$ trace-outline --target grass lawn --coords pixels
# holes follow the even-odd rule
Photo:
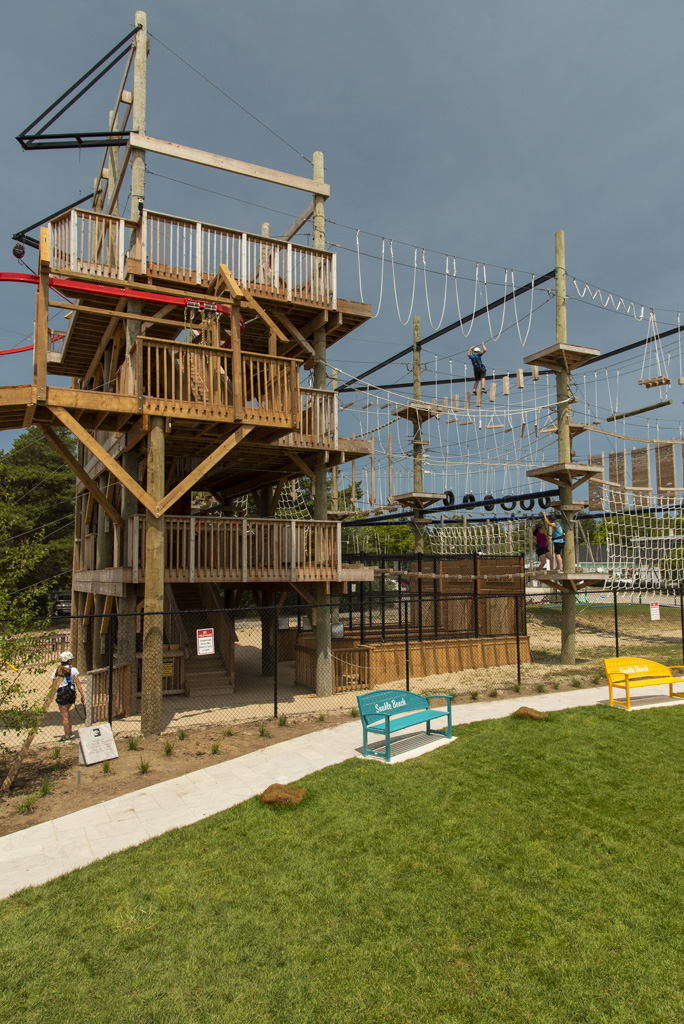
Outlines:
[[[458,727],[458,741],[423,758],[392,766],[354,760],[307,778],[308,797],[299,808],[272,810],[253,800],[208,820],[179,830],[0,903],[0,1020],[36,1024],[186,1024],[282,1022],[286,1024],[433,1024],[462,1023],[653,1024],[684,1021],[682,898],[684,894],[684,815],[681,785],[683,707],[627,713],[601,707],[556,713],[543,723],[511,718]]]

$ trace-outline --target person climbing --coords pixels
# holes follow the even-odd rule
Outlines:
[[[473,369],[475,386],[472,393],[476,394],[480,384],[483,391],[485,390],[486,369],[481,356],[487,351],[484,343],[480,346],[471,346],[467,354],[471,361]]]
[[[556,517],[556,514],[552,513],[552,518],[547,517],[546,512],[542,509],[542,514],[546,522],[551,528],[552,534],[551,538],[553,545],[553,553],[554,557],[553,562],[555,571],[562,572],[563,568],[564,536],[564,531],[563,527]]]
[[[78,670],[72,665],[73,655],[70,651],[65,651],[60,654],[60,665],[53,671],[52,680],[59,679],[59,685],[56,692],[55,699],[60,711],[65,736],[58,742],[65,742],[71,740],[71,725],[70,708],[76,701],[76,686],[80,694],[82,703],[85,704],[85,697],[80,682]]]
[[[539,559],[539,563],[537,567],[540,570],[545,570],[548,556],[548,538],[545,529],[544,523],[538,521],[535,525],[532,531],[535,541],[535,548],[536,554]]]

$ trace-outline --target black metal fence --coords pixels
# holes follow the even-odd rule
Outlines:
[[[646,657],[668,664],[684,663],[684,598],[683,593],[581,592],[574,599],[574,664],[562,664],[563,617],[559,595],[549,590],[492,589],[490,593],[443,593],[423,576],[403,579],[398,571],[392,584],[389,575],[371,585],[359,583],[345,595],[316,606],[298,604],[243,608],[174,610],[154,615],[92,615],[71,620],[70,628],[35,637],[44,654],[39,671],[19,673],[16,678],[42,699],[47,694],[60,649],[70,648],[87,689],[88,722],[110,720],[117,735],[139,734],[143,649],[150,621],[160,624],[161,676],[149,683],[162,689],[162,731],[315,716],[333,722],[352,713],[359,692],[378,687],[405,688],[425,693],[450,693],[458,701],[492,700],[508,696],[603,684],[603,659],[619,654]],[[36,743],[53,743],[62,730],[58,708],[53,705],[46,716]]]

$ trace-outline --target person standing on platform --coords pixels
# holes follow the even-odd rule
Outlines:
[[[550,520],[543,509],[542,514],[546,522],[551,528],[552,534],[551,538],[553,546],[554,564],[554,571],[563,572],[564,534],[564,530],[562,525],[553,513]]]
[[[476,395],[479,385],[484,392],[486,385],[486,369],[484,365],[482,357],[486,351],[486,347],[483,343],[481,346],[471,346],[467,354],[471,361],[474,374],[474,383],[473,394]]]
[[[532,532],[535,540],[535,550],[536,554],[539,559],[538,570],[545,570],[548,556],[548,539],[543,522],[535,523],[534,528]]]

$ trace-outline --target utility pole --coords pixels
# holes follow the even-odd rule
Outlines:
[[[572,430],[571,380],[569,370],[563,365],[556,370],[558,442],[558,464],[572,464]],[[567,346],[567,305],[565,271],[565,251],[564,230],[558,230],[555,234],[556,344]],[[561,521],[565,538],[563,558],[564,574],[575,574],[575,513],[573,507],[573,484],[571,478],[559,484]],[[575,665],[576,642],[576,593],[565,589],[561,593],[561,664]]]
[[[331,614],[329,604],[326,600],[326,589],[324,585],[315,589],[318,602],[315,618],[316,653],[316,691],[318,696],[332,696]],[[315,358],[314,371],[314,388],[327,390],[327,371],[326,328],[322,326],[314,332],[313,338]],[[328,519],[327,500],[327,474],[325,464],[315,466],[313,512],[315,520],[322,521]],[[324,197],[316,194],[313,200],[313,248],[325,251],[325,224]],[[316,182],[324,182],[324,160],[322,152],[316,151],[313,155],[313,177]],[[324,270],[322,260],[314,260],[314,287],[322,288]]]
[[[423,464],[422,421],[419,405],[421,401],[421,369],[419,344],[420,340],[420,317],[416,315],[413,319],[413,400],[416,405],[413,427],[413,492],[418,493],[423,493]],[[424,526],[421,521],[423,517],[422,508],[416,507],[414,511],[412,529],[414,536],[414,548],[416,553],[424,554]]]

